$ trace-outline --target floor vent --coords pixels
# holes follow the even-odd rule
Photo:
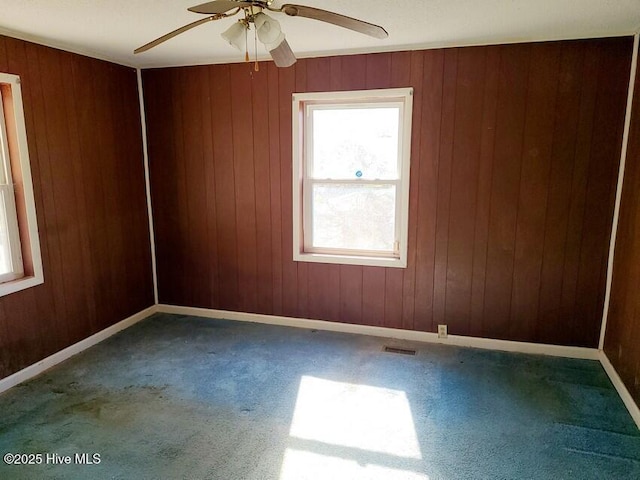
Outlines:
[[[385,352],[401,354],[408,355],[415,355],[417,351],[410,349],[406,349],[394,347],[386,346],[385,345],[384,350]]]

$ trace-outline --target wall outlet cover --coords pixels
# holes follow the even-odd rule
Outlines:
[[[441,338],[447,338],[448,335],[447,330],[447,325],[438,325],[438,337]]]

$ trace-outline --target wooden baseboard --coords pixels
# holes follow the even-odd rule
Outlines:
[[[640,430],[640,409],[636,403],[608,358],[604,351],[599,351],[599,359],[603,367],[626,407],[637,426]]]
[[[211,318],[286,326],[300,328],[324,330],[406,340],[521,353],[537,354],[584,359],[599,360],[636,424],[640,430],[640,410],[604,352],[600,350],[580,347],[549,345],[533,343],[450,335],[446,338],[439,338],[436,333],[407,330],[288,317],[159,304],[150,307],[127,318],[91,336],[5,378],[0,380],[0,393],[36,376],[62,362],[157,312],[182,315],[190,315]]]
[[[423,342],[523,353],[539,354],[572,358],[598,360],[598,350],[590,348],[552,345],[452,335],[440,339],[436,333],[371,326],[350,324],[317,320],[258,314],[159,304],[158,312],[251,322],[293,327],[350,333]]]
[[[87,349],[113,335],[131,326],[156,312],[157,306],[153,305],[101,331],[54,354],[7,377],[0,380],[0,394],[10,388],[34,377],[54,366]]]

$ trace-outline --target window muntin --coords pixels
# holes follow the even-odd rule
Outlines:
[[[408,217],[408,187],[412,89],[370,90],[372,91],[294,94],[294,260],[302,261],[406,267],[406,237]]]

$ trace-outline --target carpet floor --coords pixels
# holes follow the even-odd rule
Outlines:
[[[640,479],[640,433],[598,362],[415,343],[355,335],[163,314],[156,314],[39,376],[0,395],[0,453],[27,454],[17,458],[33,465],[8,465],[0,460],[0,479],[386,479]],[[416,350],[415,355],[385,352],[385,346]]]

